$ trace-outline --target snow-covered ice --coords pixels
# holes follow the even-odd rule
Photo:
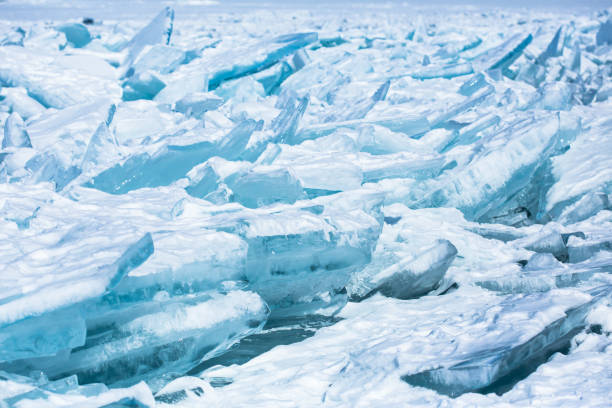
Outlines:
[[[501,6],[490,2],[330,2],[144,1],[127,4],[118,1],[0,0],[0,407],[211,407],[609,406],[612,393],[612,7],[604,1],[546,3],[538,0]]]

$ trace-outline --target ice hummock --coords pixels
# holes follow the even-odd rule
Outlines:
[[[437,288],[446,271],[457,253],[457,249],[448,240],[439,240],[435,244],[420,251],[414,255],[399,259],[399,261],[388,266],[389,260],[384,258],[400,258],[392,252],[380,254],[380,260],[375,258],[371,264],[360,273],[353,275],[353,280],[347,287],[347,292],[351,298],[357,300],[371,295],[378,292],[384,295],[401,299],[416,298]]]
[[[520,374],[514,372],[522,369],[526,370],[531,365],[537,365],[546,360],[547,355],[561,349],[573,335],[580,331],[585,322],[591,300],[587,299],[563,311],[564,315],[546,325],[543,330],[530,338],[520,337],[507,343],[500,339],[504,344],[489,351],[487,344],[466,353],[458,353],[461,357],[450,363],[442,363],[442,367],[403,376],[403,380],[413,385],[432,388],[441,393],[455,397],[463,393],[477,391],[484,393],[495,392],[500,394],[513,385],[516,379],[512,377]],[[509,303],[501,303],[500,318],[505,313],[512,313],[516,310],[520,311],[525,303],[518,299],[511,299]],[[531,307],[542,302],[551,302],[544,296],[536,295],[534,300],[527,297],[526,303]],[[486,343],[486,336],[477,343]],[[595,296],[603,296],[600,289]]]
[[[70,9],[46,3],[24,8],[11,1],[0,3],[0,331],[0,406],[363,406],[607,405],[612,235],[610,160],[610,12],[568,7],[544,11],[503,8],[415,9],[395,2],[382,6],[296,10],[300,5],[251,9],[245,5],[144,2],[125,8],[111,1],[102,6],[77,2]]]

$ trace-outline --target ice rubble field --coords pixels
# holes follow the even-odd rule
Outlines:
[[[609,11],[448,8],[417,10],[399,5],[385,9],[263,10],[168,7],[155,3],[141,17],[124,19],[1,19],[0,29],[0,407],[218,407],[609,406],[612,395],[612,20]]]

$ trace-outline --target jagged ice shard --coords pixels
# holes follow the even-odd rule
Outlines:
[[[48,0],[22,3],[0,0],[0,408],[81,407],[230,407],[609,406],[612,379],[612,10],[600,0],[553,6],[540,0],[507,5],[461,2],[414,5],[394,0],[384,4],[229,1],[148,1],[133,3]]]

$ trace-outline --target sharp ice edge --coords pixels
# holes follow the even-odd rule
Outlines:
[[[611,64],[612,10],[525,12],[518,10],[408,10],[398,3],[374,17],[353,10],[345,16],[329,11],[208,14],[207,5],[189,3],[180,7],[144,5],[153,19],[69,20],[47,5],[36,5],[51,23],[0,20],[0,407],[93,406],[388,406],[473,405],[607,406],[610,385],[612,234]],[[120,18],[125,11],[110,3],[109,13]],[[16,13],[10,2],[0,4],[0,12]]]

